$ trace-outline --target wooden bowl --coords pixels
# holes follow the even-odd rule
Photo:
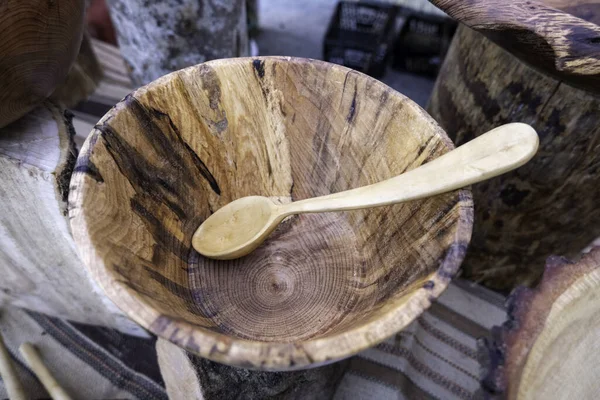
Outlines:
[[[85,2],[81,0],[2,0],[0,7],[0,129],[26,114],[51,95],[57,86],[63,83],[80,49],[84,25]]]
[[[198,355],[230,365],[270,370],[307,368],[347,357],[390,337],[418,317],[443,290],[459,267],[471,235],[472,211],[470,191],[462,190],[420,201],[360,211],[295,216],[284,222],[260,248],[244,258],[230,261],[215,261],[201,257],[190,245],[195,229],[215,210],[244,195],[265,195],[287,201],[323,195],[381,181],[416,167],[454,148],[441,128],[417,104],[372,78],[340,66],[307,59],[267,57],[218,60],[185,69],[161,78],[129,95],[101,119],[86,141],[79,156],[70,187],[70,215],[73,233],[82,259],[110,299],[140,325]]]

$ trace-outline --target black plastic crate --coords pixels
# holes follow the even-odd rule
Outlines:
[[[378,78],[384,74],[394,37],[394,30],[397,12],[397,6],[373,1],[354,2],[350,1],[342,1],[337,4],[336,10],[330,22],[323,45],[323,58],[327,61],[343,65],[368,74]]]
[[[435,77],[438,73],[458,24],[448,17],[419,13],[412,13],[408,12],[404,23],[394,44],[392,65],[393,69],[429,76]]]

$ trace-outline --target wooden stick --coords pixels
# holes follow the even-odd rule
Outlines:
[[[58,383],[49,370],[44,364],[36,348],[31,343],[24,343],[20,346],[19,350],[29,366],[43,385],[53,400],[70,400],[71,398]]]
[[[10,400],[26,400],[25,393],[12,363],[10,355],[5,345],[1,333],[0,336],[0,376],[4,382],[8,396]]]

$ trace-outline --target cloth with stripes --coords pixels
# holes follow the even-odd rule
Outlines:
[[[480,368],[477,359],[477,339],[487,336],[491,327],[503,323],[506,316],[503,297],[472,283],[456,278],[433,306],[408,327],[394,337],[353,357],[335,395],[335,400],[388,399],[469,399],[478,397]],[[74,398],[99,399],[120,398],[167,399],[156,356],[155,338],[132,337],[111,329],[77,324],[40,314],[17,309],[0,310],[0,330],[15,361],[19,373],[30,398],[44,398],[48,395],[26,366],[17,349],[22,342],[28,341],[36,345],[56,378]],[[96,40],[92,43],[105,72],[103,80],[94,94],[87,101],[73,108],[76,143],[80,146],[95,124],[109,109],[132,90],[119,50]],[[0,380],[0,399],[7,397],[4,384]]]
[[[459,279],[454,281],[433,306],[408,327],[394,337],[353,357],[335,395],[335,400],[390,399],[473,399],[479,396],[479,365],[477,361],[477,339],[487,336],[490,328],[503,322],[505,317],[502,297]],[[74,398],[97,399],[167,399],[157,360],[154,337],[144,338],[129,336],[111,329],[78,324],[15,308],[0,310],[0,329],[28,395],[32,399],[49,397],[18,352],[18,346],[26,340],[37,346],[45,362],[60,383]],[[0,400],[7,397],[4,386],[0,379]]]

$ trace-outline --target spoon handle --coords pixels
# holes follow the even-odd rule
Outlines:
[[[519,123],[510,123],[496,128],[441,156],[419,167],[387,180],[359,188],[295,202],[281,206],[280,212],[284,215],[303,213],[349,210],[387,205],[431,196],[455,190],[499,175],[517,168],[530,160],[537,151],[539,140],[535,130],[527,124]]]

